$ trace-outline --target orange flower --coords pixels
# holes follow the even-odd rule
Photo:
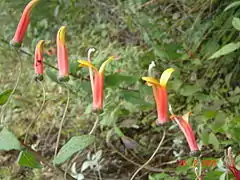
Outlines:
[[[16,30],[15,34],[13,38],[10,42],[10,44],[11,44],[17,47],[20,47],[22,43],[25,33],[27,30],[28,26],[30,22],[30,15],[33,8],[40,0],[32,0],[32,1],[28,3],[28,4],[25,8],[23,12],[20,20]]]
[[[107,64],[108,63],[113,60],[115,59],[113,58],[115,57],[111,56],[102,64],[99,70],[90,62],[85,60],[79,60],[78,62],[80,63],[80,67],[88,67],[93,69],[94,71],[94,75],[93,82],[91,82],[93,98],[93,109],[96,110],[101,110],[103,109],[103,105],[104,87],[104,69]]]
[[[57,53],[58,63],[59,77],[59,81],[68,81],[69,79],[69,74],[68,59],[68,55],[65,40],[66,27],[64,26],[62,26],[59,30],[57,34]]]
[[[142,77],[143,80],[146,81],[149,86],[152,86],[153,90],[154,97],[156,102],[158,117],[157,124],[162,124],[168,121],[169,120],[168,115],[168,96],[166,88],[166,85],[171,75],[174,70],[173,68],[168,68],[170,69],[165,70],[161,76],[160,81],[160,83],[157,79],[150,77]]]
[[[44,40],[40,40],[37,44],[36,46],[35,53],[35,61],[34,65],[36,77],[35,79],[41,81],[43,80],[43,52]]]
[[[191,151],[191,154],[194,155],[194,156],[199,154],[199,149],[197,144],[195,138],[191,125],[189,123],[189,114],[191,113],[186,113],[186,114],[182,116],[178,116],[172,115],[170,118],[177,122],[177,123],[184,134],[185,136]]]

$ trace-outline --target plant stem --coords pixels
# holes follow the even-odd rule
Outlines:
[[[58,68],[45,61],[43,62],[45,66],[46,64],[47,66],[52,68],[56,70],[58,70]],[[22,49],[20,49],[20,52],[28,56],[34,56],[32,54]],[[90,80],[86,78],[85,78],[81,76],[81,77],[75,75],[71,73],[70,74],[71,76],[77,78],[79,78],[85,80]]]
[[[154,157],[159,150],[165,138],[166,133],[166,129],[165,131],[164,129],[162,138],[159,144],[158,145],[158,146],[152,155],[148,160],[149,161],[147,161],[138,169],[137,170],[133,175],[130,180],[133,180],[139,171],[141,171],[146,165],[150,163],[150,162]]]
[[[90,132],[89,131],[89,135],[92,135],[95,131],[99,122],[99,118],[100,120],[99,115],[100,114],[97,114],[95,122]]]
[[[111,142],[107,142],[108,146],[109,146],[119,155],[124,159],[134,165],[140,167],[143,165],[139,164],[136,162],[127,157],[118,150],[114,146]],[[143,168],[149,171],[156,172],[176,172],[174,171],[169,170],[169,171],[159,168],[155,168],[148,166],[144,166]]]
[[[25,132],[24,144],[25,142],[26,144],[29,129],[30,129],[33,123],[38,121],[43,110],[45,105],[46,99],[46,93],[44,85],[42,82],[37,80],[37,81],[40,85],[42,89],[43,97],[43,99],[42,104],[38,113],[35,119],[33,119],[27,128]]]
[[[1,125],[3,125],[4,121],[3,123],[4,119],[3,121],[4,117],[4,114],[3,114],[6,107],[10,101],[17,88],[19,84],[22,72],[22,61],[21,56],[18,50],[16,49],[15,48],[18,58],[19,56],[19,63],[20,67],[19,68],[19,73],[14,87],[9,97],[8,98],[7,103],[6,101],[6,105],[5,103],[3,107],[2,107],[0,115],[1,115]]]
[[[59,144],[61,133],[63,124],[67,111],[69,105],[70,93],[69,89],[67,87],[66,83],[63,84],[66,86],[67,92],[67,101],[66,105],[62,119],[60,123],[60,126],[57,138],[55,150],[54,156],[54,160],[56,158]]]

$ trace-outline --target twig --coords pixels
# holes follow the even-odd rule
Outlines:
[[[139,10],[153,4],[157,2],[159,0],[151,0],[143,4],[138,7]]]
[[[158,146],[152,155],[147,162],[144,163],[133,175],[130,180],[133,180],[139,171],[141,171],[146,165],[150,163],[150,162],[154,157],[159,150],[165,138],[166,132],[164,129],[162,138]]]
[[[62,128],[63,124],[67,111],[69,105],[70,93],[69,89],[67,87],[66,83],[63,84],[66,86],[67,92],[67,101],[66,105],[62,119],[60,123],[60,126],[57,138],[56,145],[55,149],[54,158],[55,159],[57,155],[58,147],[60,139]]]
[[[43,99],[42,104],[38,113],[35,119],[33,119],[27,128],[25,132],[24,144],[25,142],[26,144],[29,129],[30,129],[33,123],[38,121],[43,110],[45,105],[46,97],[46,93],[44,85],[42,82],[37,80],[37,81],[40,85],[42,89],[43,97]]]
[[[6,107],[10,101],[12,96],[15,92],[19,84],[22,72],[22,61],[21,56],[17,49],[15,49],[17,54],[19,58],[20,67],[19,68],[19,73],[14,87],[9,97],[8,98],[7,103],[6,101],[6,105],[5,103],[3,107],[2,107],[0,115],[1,115],[1,125],[3,125],[4,121],[3,123],[4,114],[3,114]]]
[[[29,56],[33,57],[34,56],[30,53],[22,49],[19,50],[19,51],[24,54],[28,56]],[[56,70],[58,70],[58,68],[45,61],[43,63],[48,66]],[[85,78],[81,76],[81,77],[75,75],[71,73],[69,73],[72,77],[84,79],[82,80],[90,80],[86,78]]]
[[[95,122],[90,132],[89,131],[89,135],[92,135],[97,127],[98,123],[100,118],[99,119],[99,114],[97,114]]]
[[[118,150],[116,149],[112,143],[108,142],[107,141],[108,146],[109,146],[119,155],[124,159],[134,165],[139,167],[143,166],[141,164],[137,163],[129,158],[127,157]],[[149,171],[156,172],[174,172],[176,171],[171,171],[170,169],[170,171],[159,168],[155,168],[148,166],[144,166],[143,168]]]

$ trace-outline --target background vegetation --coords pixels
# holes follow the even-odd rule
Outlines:
[[[48,40],[47,49],[55,48],[56,31],[63,25],[67,25],[67,45],[69,50],[70,70],[73,75],[68,84],[71,93],[69,106],[62,132],[60,146],[66,143],[72,136],[85,134],[89,132],[95,120],[91,112],[91,91],[87,69],[82,69],[78,67],[77,59],[86,59],[88,48],[94,47],[98,50],[94,55],[94,64],[100,65],[109,55],[119,55],[120,59],[108,65],[106,72],[106,82],[104,110],[100,118],[100,127],[96,132],[99,139],[95,147],[91,146],[83,151],[80,157],[76,160],[77,172],[80,172],[83,162],[90,161],[86,157],[88,153],[94,154],[101,151],[101,156],[97,163],[101,168],[102,179],[129,179],[133,172],[139,167],[131,163],[143,164],[152,154],[161,138],[163,128],[168,129],[165,140],[161,149],[151,162],[148,169],[143,169],[139,175],[138,179],[195,179],[188,146],[182,133],[174,123],[161,127],[155,126],[156,113],[152,90],[141,81],[141,77],[147,75],[148,66],[152,60],[156,62],[155,74],[157,78],[168,66],[177,69],[168,85],[169,101],[172,106],[174,113],[181,115],[189,111],[193,112],[190,121],[196,133],[198,143],[202,150],[202,159],[217,159],[217,166],[204,167],[205,179],[222,179],[227,178],[227,170],[223,168],[222,161],[226,147],[232,146],[234,153],[239,154],[240,127],[239,104],[240,99],[239,76],[240,60],[238,51],[213,59],[208,58],[226,44],[239,41],[239,32],[232,24],[233,18],[240,16],[239,6],[223,11],[233,0],[199,0],[195,1],[175,0],[157,1],[133,0],[43,0],[33,11],[30,27],[25,38],[23,48],[27,52],[33,54],[37,41],[41,39]],[[66,102],[66,89],[56,81],[57,71],[45,65],[46,104],[40,118],[29,131],[29,144],[35,145],[35,149],[48,159],[52,159],[54,152],[54,147],[60,122]],[[24,139],[25,131],[31,120],[35,118],[43,99],[42,88],[34,81],[33,58],[25,54],[21,54],[24,69],[19,86],[5,112],[5,120],[11,130],[20,140]],[[19,69],[19,58],[7,43],[13,35],[22,11],[28,0],[2,0],[0,4],[0,38],[0,92],[13,88]],[[40,169],[32,169],[20,167],[15,162],[19,153],[13,151],[0,153],[0,178],[5,179],[58,179],[56,174],[46,168]],[[133,149],[127,149],[117,131],[119,128],[126,137],[130,138],[138,145]],[[97,179],[97,172],[95,166],[84,171],[85,179]],[[56,56],[45,54],[45,61],[56,66]],[[178,166],[178,159],[187,160],[188,164],[184,166]],[[62,167],[67,167],[67,162]],[[237,156],[237,163],[240,156]]]

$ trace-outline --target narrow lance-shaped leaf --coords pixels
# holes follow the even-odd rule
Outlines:
[[[217,58],[221,56],[226,55],[240,48],[240,42],[236,42],[238,43],[230,43],[224,46],[219,50],[212,55],[209,59],[212,59]]]
[[[225,11],[229,10],[230,9],[235,7],[240,6],[240,1],[235,1],[237,2],[234,2],[228,5],[224,10]]]
[[[232,23],[233,27],[239,31],[240,31],[240,19],[236,17],[234,17],[232,21]]]
[[[87,147],[94,142],[95,138],[94,136],[88,135],[83,135],[81,136],[75,136],[70,139],[60,150],[53,162],[55,164],[60,164],[69,159],[73,154],[77,152],[81,152],[83,150]]]
[[[7,90],[1,93],[0,96],[0,106],[5,104],[7,101],[12,92],[12,89],[8,89],[10,90]]]
[[[26,151],[21,151],[18,158],[18,163],[20,166],[32,168],[42,168],[42,165],[41,164],[33,154],[25,150]]]

